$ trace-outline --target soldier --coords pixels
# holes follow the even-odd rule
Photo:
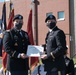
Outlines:
[[[45,40],[46,44],[46,52],[44,53],[47,53],[41,56],[43,63],[45,66],[45,70],[47,73],[47,75],[65,75],[65,63],[64,56],[66,48],[66,38],[64,32],[56,26],[57,21],[56,20],[55,16],[53,15],[49,15],[45,20],[46,24],[49,29],[49,32],[48,32]]]
[[[8,31],[5,32],[3,39],[3,45],[4,49],[7,54],[7,65],[6,69],[7,67],[7,72],[6,75],[9,75],[7,73],[9,73],[11,75],[28,75],[28,68],[29,70],[28,61],[28,56],[26,54],[28,45],[30,44],[27,32],[26,32],[21,29],[23,25],[23,16],[19,14],[18,14],[14,16],[13,21],[14,27]]]

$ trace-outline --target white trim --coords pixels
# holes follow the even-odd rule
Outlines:
[[[56,21],[59,21],[66,20],[64,19],[66,18],[61,18]]]

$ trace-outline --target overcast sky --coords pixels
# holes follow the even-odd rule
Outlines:
[[[0,2],[8,1],[10,0],[0,0]]]

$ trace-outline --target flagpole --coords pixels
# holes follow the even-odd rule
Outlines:
[[[34,38],[35,40],[34,41],[35,45],[38,45],[38,5],[40,4],[38,0],[33,0],[33,19],[34,31]],[[40,63],[40,58],[38,59],[39,61],[39,65]]]
[[[11,7],[10,9],[10,14],[11,12]],[[10,0],[10,4],[11,2],[11,0]]]
[[[11,9],[11,5],[12,1],[10,0],[10,9],[9,16],[10,18]]]
[[[33,10],[33,25],[34,29],[33,27],[34,31],[34,41],[35,45],[38,45],[38,9],[39,1],[37,0],[32,0]]]

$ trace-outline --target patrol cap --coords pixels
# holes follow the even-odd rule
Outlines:
[[[19,14],[18,14],[14,16],[13,21],[15,21],[17,19],[22,20],[23,18],[23,16]]]
[[[53,20],[51,19],[56,20],[56,19],[54,15],[50,15],[46,17],[48,18],[45,19],[45,22],[47,22],[47,20]]]

